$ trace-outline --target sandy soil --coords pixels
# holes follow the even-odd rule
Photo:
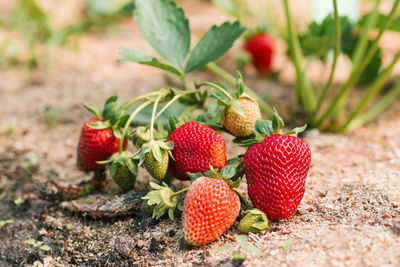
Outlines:
[[[89,34],[80,40],[78,52],[69,47],[52,49],[49,60],[38,69],[30,72],[23,68],[1,69],[0,102],[0,220],[12,219],[13,223],[0,229],[0,266],[28,266],[39,259],[47,266],[99,265],[104,266],[134,265],[139,266],[272,266],[399,266],[400,254],[400,136],[397,130],[400,125],[400,101],[396,103],[377,120],[367,126],[350,133],[337,135],[309,132],[305,138],[312,151],[312,164],[307,180],[305,196],[297,211],[290,219],[271,222],[270,229],[249,237],[250,242],[263,250],[265,256],[259,257],[246,252],[247,259],[242,262],[235,260],[229,252],[215,254],[215,249],[226,243],[234,244],[233,234],[239,234],[235,226],[215,242],[199,248],[189,247],[183,242],[180,215],[172,222],[166,218],[155,222],[140,203],[133,215],[94,219],[70,212],[51,202],[39,199],[32,186],[53,179],[63,184],[76,184],[91,177],[77,170],[75,163],[76,146],[81,125],[90,116],[80,104],[86,102],[101,106],[108,96],[117,93],[123,102],[165,83],[163,73],[152,68],[131,63],[116,63],[118,48],[122,46],[134,48],[153,54],[130,19],[107,32]],[[287,110],[290,105],[288,97],[292,88],[257,76],[251,69],[246,72],[246,81],[259,93],[270,92],[272,102],[281,110]],[[198,33],[226,18],[217,10],[207,4],[190,1],[185,6],[194,28]],[[55,128],[50,130],[43,119],[45,108],[61,109],[61,117]],[[40,167],[31,175],[20,166],[33,153],[40,161]],[[137,190],[130,194],[140,196],[147,187],[148,175],[141,169],[137,183]],[[22,242],[30,238],[41,240],[51,248],[49,252],[36,250]],[[231,142],[232,138],[224,134],[228,143],[228,155],[234,156],[241,152]],[[195,73],[197,80],[216,78],[206,73]],[[233,70],[230,55],[220,63]],[[116,185],[109,181],[108,192],[119,193]],[[5,134],[5,126],[15,124],[15,132]],[[20,196],[24,202],[18,207],[13,202]],[[204,14],[213,14],[213,20],[206,20]],[[240,190],[246,195],[246,186],[244,181]],[[286,251],[281,245],[292,243]],[[174,186],[183,186],[177,181]]]

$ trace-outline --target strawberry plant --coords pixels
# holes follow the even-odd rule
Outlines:
[[[238,230],[247,233],[255,233],[268,228],[268,219],[282,219],[291,216],[297,208],[304,194],[306,177],[310,165],[311,153],[306,143],[294,136],[306,128],[300,127],[283,134],[284,122],[274,109],[272,113],[273,121],[262,121],[260,109],[254,95],[245,85],[239,71],[234,79],[234,91],[222,83],[205,81],[199,82],[194,81],[192,86],[186,83],[187,73],[205,66],[225,53],[244,30],[236,22],[213,27],[203,36],[190,54],[190,35],[187,18],[174,2],[165,0],[136,0],[134,13],[139,27],[144,35],[163,59],[145,55],[140,51],[123,48],[120,52],[121,59],[157,67],[175,74],[181,78],[183,87],[156,90],[137,97],[126,103],[117,103],[117,96],[110,97],[106,102],[102,111],[85,104],[85,108],[96,116],[82,127],[78,150],[78,163],[87,171],[102,171],[108,167],[111,176],[123,191],[133,189],[140,165],[161,185],[150,181],[151,191],[143,198],[153,209],[153,218],[159,219],[166,214],[174,221],[176,209],[182,210],[182,226],[186,243],[199,246],[215,240],[233,226],[241,211],[249,205],[237,190],[245,173],[247,177],[250,198],[255,209],[246,211]],[[243,154],[227,160],[225,140],[219,132],[224,132],[235,136],[234,142],[249,149]],[[178,103],[198,112],[184,112],[177,116],[171,114],[166,122],[161,117],[167,110]],[[191,185],[176,192],[168,185],[174,177],[180,180],[191,180]],[[141,126],[136,126],[137,115],[147,107],[151,107],[151,117]],[[132,141],[136,151],[127,150],[127,140]],[[245,245],[241,236],[238,240],[241,249],[253,248]],[[175,37],[170,43],[165,41],[165,33]],[[224,42],[215,37],[224,37]],[[212,98],[214,103],[208,103]]]

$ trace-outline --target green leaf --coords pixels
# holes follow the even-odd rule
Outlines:
[[[97,118],[102,119],[101,113],[99,109],[96,107],[83,103],[83,105],[86,109],[97,117]]]
[[[330,14],[320,23],[313,22],[308,25],[308,31],[303,35],[299,37],[303,52],[305,56],[313,56],[325,61],[327,58],[328,51],[334,47],[335,35],[335,25],[333,16]],[[341,33],[341,43],[346,41],[353,33],[353,26],[351,22],[347,17],[344,16],[340,17]]]
[[[236,259],[243,260],[247,258],[238,251],[233,251],[232,253],[233,257],[235,257]]]
[[[291,130],[292,131],[285,132],[285,134],[283,135],[292,136],[297,136],[299,132],[300,133],[302,132],[307,128],[307,124],[304,125],[300,127],[297,127]]]
[[[249,244],[247,249],[246,250],[254,253],[258,255],[258,256],[262,256],[264,255],[262,251],[257,247],[253,245]]]
[[[239,70],[238,72],[237,70],[236,75],[236,97],[238,98],[244,93],[245,87],[242,76]]]
[[[246,249],[248,248],[249,244],[247,240],[248,239],[247,235],[234,235],[238,243],[241,248]]]
[[[193,173],[187,172],[187,174],[191,181],[197,180],[196,179],[204,176],[204,174],[199,172]]]
[[[268,222],[263,221],[261,222],[256,222],[251,225],[252,227],[262,230],[264,230],[268,228]]]
[[[221,246],[214,251],[217,253],[219,253],[233,248],[233,246],[229,244],[228,244]]]
[[[110,126],[107,123],[100,121],[93,123],[89,122],[91,123],[87,123],[88,126],[94,129],[98,130],[105,129],[106,129]]]
[[[175,220],[174,219],[174,210],[172,209],[168,209],[168,215],[171,221]]]
[[[273,116],[272,125],[274,133],[275,133],[281,130],[284,126],[284,122],[282,118],[279,115],[276,109],[274,107],[273,112]]]
[[[154,67],[170,72],[179,76],[183,75],[182,74],[181,71],[176,68],[170,64],[161,62],[160,60],[154,57],[145,54],[140,51],[136,50],[132,50],[127,48],[121,47],[119,52],[118,54],[122,57],[117,61],[129,61],[145,65],[153,66]]]
[[[376,23],[376,24],[372,26],[375,28],[380,28],[385,24],[388,16],[380,13],[377,18]],[[396,17],[398,18],[394,18],[388,30],[396,31],[400,31],[400,16]],[[363,28],[366,22],[368,17],[371,13],[370,11],[369,13],[365,14],[358,22],[358,26],[362,28]]]
[[[273,134],[274,133],[272,123],[272,121],[268,120],[262,120],[258,119],[260,120],[256,120],[254,130],[255,128],[255,131],[262,135],[266,135],[269,136]]]
[[[230,102],[230,106],[234,109],[235,112],[241,116],[241,117],[246,118],[246,115],[243,109],[243,108],[240,103],[237,99],[234,99],[234,100]]]
[[[177,7],[175,1],[161,0],[136,0],[135,3],[134,16],[138,26],[142,34],[153,48],[164,58],[175,67],[182,68],[190,47],[190,33],[189,24],[182,9]]]
[[[382,64],[382,52],[379,47],[376,52],[371,59],[370,63],[366,67],[363,71],[357,83],[359,85],[365,85],[373,82],[378,75],[380,69]],[[359,41],[360,37],[351,35],[347,39],[342,41],[342,51],[351,59],[353,58],[357,44]],[[372,41],[368,40],[367,52],[372,45]]]
[[[227,165],[221,169],[220,173],[224,178],[229,179],[233,177],[236,173],[237,172],[235,167],[231,165]]]
[[[237,21],[232,24],[228,22],[226,22],[219,26],[214,25],[200,40],[196,45],[191,54],[185,68],[185,72],[188,73],[200,68],[224,55],[232,46],[235,40],[238,39],[245,30],[246,28],[240,27],[240,23]]]
[[[44,246],[40,246],[40,249],[44,251],[49,251],[50,249],[51,248],[47,245],[42,245]]]
[[[24,244],[28,244],[33,245],[35,244],[35,239],[29,239],[27,240],[26,241],[25,239]]]
[[[164,150],[171,151],[169,150],[173,150],[174,146],[174,143],[172,141],[169,141],[165,142],[159,142],[160,147]]]

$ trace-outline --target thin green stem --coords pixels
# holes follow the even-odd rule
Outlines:
[[[154,125],[156,110],[159,102],[161,98],[161,94],[159,94],[156,99],[154,103],[153,108],[151,120],[150,127],[150,141],[153,141],[154,139]]]
[[[375,25],[379,14],[379,7],[381,0],[376,0],[375,5],[373,9],[367,19],[362,29],[362,32],[359,40],[356,45],[355,51],[352,58],[352,72],[359,67],[360,64],[363,57],[368,46],[369,40],[369,32],[371,28]]]
[[[125,108],[125,110],[129,109],[131,106],[140,101],[144,99],[146,99],[153,96],[159,95],[161,93],[158,91],[154,91],[156,92],[151,92],[140,96],[135,98],[129,102]]]
[[[369,87],[369,88],[354,110],[351,113],[348,117],[344,124],[338,129],[339,133],[341,131],[347,130],[346,129],[354,118],[356,118],[366,107],[372,100],[379,91],[381,89],[388,79],[392,71],[394,66],[398,61],[400,58],[400,52],[398,52],[393,59],[390,65],[383,71],[381,73],[372,86]]]
[[[230,92],[228,92],[220,86],[214,83],[210,82],[202,82],[198,84],[199,89],[202,86],[206,85],[214,88],[226,95],[231,101],[234,98],[228,93]]]
[[[378,44],[381,37],[384,31],[390,26],[392,21],[394,17],[397,12],[400,2],[400,0],[396,0],[395,4],[394,4],[390,13],[384,24],[380,29],[378,35],[373,42],[366,56],[360,65],[355,71],[351,73],[347,81],[341,88],[339,92],[329,106],[325,112],[317,121],[313,123],[314,127],[319,127],[324,120],[337,106],[342,100],[345,100],[350,89],[355,83],[359,78],[363,71],[369,63],[372,58],[376,52],[378,48]]]
[[[289,6],[288,0],[284,0],[284,5],[287,23],[287,28],[289,36],[289,41],[291,56],[291,58],[296,70],[296,94],[298,103],[302,109],[303,107],[308,111],[315,111],[315,95],[313,91],[312,86],[306,76],[306,73],[302,65],[303,55],[298,37],[295,33],[294,25],[293,24]]]
[[[155,120],[169,107],[184,94],[178,94],[172,98],[156,115],[154,119]]]
[[[224,80],[233,86],[236,86],[236,78],[219,66],[212,62],[206,65],[206,68],[222,79]],[[249,87],[245,86],[245,90],[248,94],[256,99],[263,113],[267,115],[270,118],[274,117],[273,116],[273,111],[271,107],[259,96],[251,89]]]
[[[185,90],[187,90],[188,86],[187,88],[186,78],[186,74],[182,74],[180,77],[182,84]]]
[[[155,117],[155,120],[169,107],[176,101],[181,97],[188,93],[192,93],[196,91],[184,91],[182,92],[181,92],[174,96],[163,108],[159,111]]]
[[[400,79],[390,90],[390,91],[383,96],[372,108],[351,122],[351,123],[347,128],[347,130],[352,130],[356,128],[360,127],[371,121],[377,116],[390,106],[390,105],[397,97],[400,93]]]
[[[149,100],[143,103],[135,109],[135,110],[130,116],[124,127],[121,138],[120,143],[119,149],[119,153],[121,154],[123,150],[123,145],[125,137],[127,133],[129,127],[134,117],[144,108],[149,105],[152,101]]]
[[[341,31],[339,13],[338,15],[337,1],[333,0],[334,13],[335,29],[335,45],[334,56],[330,73],[327,84],[326,84],[318,101],[317,106],[314,112],[314,116],[317,114],[321,107],[321,106],[325,99],[329,90],[330,90],[332,83],[334,74],[336,67],[338,57],[340,53]]]
[[[188,186],[187,188],[185,188],[173,193],[171,196],[171,198],[178,195],[183,193],[187,191],[189,188]]]

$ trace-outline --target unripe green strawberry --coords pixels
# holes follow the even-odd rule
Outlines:
[[[233,225],[239,214],[240,208],[240,201],[238,196],[229,186],[227,182],[222,179],[205,177],[199,177],[191,185],[185,197],[183,213],[183,228],[185,241],[190,244],[198,246],[212,242],[220,236]]]
[[[123,151],[122,153],[116,152],[110,159],[103,161],[97,163],[104,165],[108,165],[109,171],[110,171],[110,175],[113,179],[123,191],[127,191],[133,189],[137,175],[138,158],[133,157],[132,153],[128,151]]]
[[[238,114],[232,106],[228,107],[225,112],[224,124],[225,128],[229,130],[231,133],[237,137],[244,137],[249,135],[253,133],[254,126],[256,120],[261,118],[261,114],[259,106],[257,102],[247,97],[239,97],[238,101],[242,108],[244,112],[245,117]]]
[[[253,210],[248,210],[242,213],[246,214],[247,215],[241,219],[238,229],[238,230],[243,233],[247,233],[251,232],[253,233],[257,233],[268,228],[268,219],[266,215],[261,211],[257,209],[251,209]]]
[[[135,183],[136,177],[136,175],[131,172],[128,167],[124,165],[120,165],[112,177],[113,179],[123,191],[128,191],[132,189],[133,189]]]
[[[159,180],[163,180],[167,173],[168,168],[169,156],[168,151],[162,150],[161,151],[161,161],[158,161],[154,156],[152,151],[148,152],[145,154],[145,158],[143,164],[145,168],[151,176]]]

